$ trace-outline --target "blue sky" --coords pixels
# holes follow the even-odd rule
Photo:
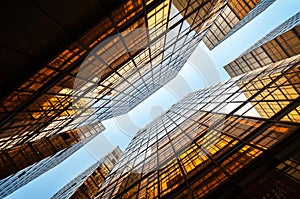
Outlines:
[[[25,186],[11,194],[8,198],[49,198],[70,180],[83,171],[94,162],[102,157],[117,145],[120,145],[122,149],[125,149],[131,138],[138,129],[144,126],[157,116],[192,90],[196,90],[215,83],[230,78],[223,69],[224,66],[235,58],[254,43],[288,18],[300,11],[300,0],[277,0],[264,12],[258,16],[210,52],[202,42],[177,77],[127,114],[103,122],[106,128],[105,132],[100,135],[62,163],[46,173],[29,183]]]

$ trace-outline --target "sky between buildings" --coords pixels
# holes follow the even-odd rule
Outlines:
[[[49,198],[68,182],[118,145],[124,150],[137,130],[143,127],[158,115],[162,113],[175,103],[193,90],[197,90],[209,85],[228,79],[229,77],[222,67],[233,60],[245,50],[270,31],[295,14],[300,11],[300,0],[278,0],[262,13],[210,52],[202,42],[201,42],[191,57],[175,79],[174,79],[143,102],[127,114],[104,121],[103,123],[106,128],[105,132],[98,136],[84,147],[68,158],[59,165],[34,180],[8,196],[7,198],[25,198],[36,199]]]

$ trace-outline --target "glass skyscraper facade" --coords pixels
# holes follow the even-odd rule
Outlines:
[[[115,0],[90,0],[84,3],[78,1],[61,3],[61,7],[55,8],[51,3],[32,0],[17,4],[16,8],[27,17],[22,11],[26,10],[34,23],[44,23],[46,34],[24,33],[23,29],[32,30],[31,24],[26,22],[26,28],[20,28],[18,21],[9,25],[25,34],[17,37],[11,35],[10,42],[0,46],[0,59],[12,64],[12,72],[17,68],[19,75],[30,65],[35,65],[19,80],[14,73],[15,85],[0,98],[0,198],[5,197],[59,164],[104,130],[102,121],[127,113],[175,77],[202,40],[210,50],[221,43],[270,6],[276,0]],[[96,163],[63,187],[53,198],[137,198],[141,199],[162,198],[293,198],[299,197],[300,173],[300,27],[300,14],[298,13],[275,29],[235,60],[223,68],[234,78],[191,93],[145,127],[137,132],[124,153],[118,147],[107,156]],[[58,47],[50,45],[57,35],[56,41],[64,43]],[[78,14],[67,15],[72,8],[77,8]],[[51,56],[38,57],[51,49]],[[99,13],[90,17],[88,12]]]
[[[300,53],[300,13],[298,13],[293,16],[277,27],[243,53],[236,59],[230,63],[223,67],[231,77],[233,77],[244,73],[258,68],[263,67],[267,64],[282,60],[286,58],[291,57]]]
[[[87,199],[94,198],[94,196],[97,192],[101,186],[103,182],[115,165],[121,156],[123,152],[118,146],[113,151],[103,158],[94,164],[86,170],[71,181],[55,194],[51,197],[54,199],[58,198],[63,199],[70,198]]]
[[[61,48],[57,54],[47,61],[39,64],[36,68],[34,73],[9,92],[1,99],[0,114],[0,146],[2,152],[22,147],[28,143],[37,142],[44,137],[55,136],[61,133],[76,129],[80,127],[126,113],[173,78],[174,78],[202,38],[203,32],[220,9],[221,0],[199,0],[188,2],[181,0],[170,1],[166,0],[145,1],[139,0],[126,0],[116,6],[108,6],[109,2],[99,1],[100,7],[107,11],[104,16],[97,20],[80,34],[69,36],[73,39],[65,48]],[[41,19],[46,16],[57,23],[64,30],[68,29],[46,11],[50,6],[46,4],[40,5],[29,2],[44,14]]]
[[[98,117],[100,121],[114,117],[128,112],[154,92],[160,88],[176,76],[179,71],[183,66],[203,36],[202,31],[203,27],[210,18],[214,16],[220,7],[216,7],[218,1],[194,1],[189,3],[181,0],[163,1],[154,8],[150,10],[141,3],[137,8],[147,15],[143,14],[133,26],[125,30],[126,32],[107,44],[88,59],[84,66],[89,70],[93,67],[90,79],[94,78],[96,72],[104,76],[90,83],[98,85],[92,94],[94,100],[88,103],[95,104],[90,107],[91,115]],[[91,97],[87,95],[85,96],[80,96],[80,99]],[[115,73],[109,71],[111,67],[115,70]],[[155,2],[153,0],[149,5]],[[87,74],[82,71],[83,75]],[[129,30],[134,29],[134,31]]]
[[[299,73],[300,55],[270,65],[266,67],[192,93],[170,108],[167,112],[139,131],[132,140],[114,169],[104,183],[96,198],[221,198],[270,197],[282,196],[290,198],[297,197],[298,191],[295,187],[299,186],[300,175],[299,142],[300,144],[299,129],[300,82]],[[256,111],[258,107],[263,107],[266,114],[262,116]],[[252,191],[258,187],[260,188],[260,192]],[[278,176],[272,180],[273,175]],[[273,183],[269,183],[270,178]]]
[[[55,155],[47,157],[40,161],[34,164],[23,169],[18,172],[7,177],[1,180],[0,181],[0,198],[3,198],[7,196],[33,180],[48,171],[53,168],[59,164],[82,147],[85,143],[83,142],[79,142],[74,145],[66,149],[64,149],[56,153]]]
[[[225,5],[216,18],[211,26],[207,31],[206,35],[204,36],[203,41],[210,50],[214,48],[233,34],[250,21],[270,6],[276,0],[245,0],[241,1],[235,0],[227,0]]]
[[[64,149],[68,148],[79,142],[86,142],[91,139],[98,135],[105,129],[101,122],[96,123],[80,127],[79,128],[56,134],[48,136],[44,135],[37,140],[25,143],[19,146],[13,147],[6,150],[1,151],[0,156],[0,179],[1,179],[17,172],[20,170],[33,164]]]

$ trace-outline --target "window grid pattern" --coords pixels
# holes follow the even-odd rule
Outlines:
[[[268,90],[273,90],[272,86],[277,85],[274,89],[281,91],[286,83],[280,86],[278,82],[292,82],[297,85],[300,80],[294,81],[293,77],[299,73],[299,56],[273,64],[258,71],[251,72],[246,74],[198,91],[190,94],[178,103],[172,106],[167,112],[139,131],[125,150],[124,154],[102,186],[95,198],[175,198],[179,197],[198,198],[206,196],[226,183],[230,182],[239,173],[262,155],[268,156],[267,151],[271,150],[283,141],[286,137],[294,134],[299,127],[299,120],[286,122],[280,120],[291,112],[289,108],[284,115],[280,112],[288,107],[293,107],[299,103],[299,95],[286,96],[281,100],[289,102],[279,110],[274,110],[274,114],[262,119],[259,115],[248,114],[250,109],[255,110],[253,102],[272,105],[273,100],[258,97]],[[252,86],[260,84],[265,85],[252,90]],[[252,91],[246,98],[244,93]],[[284,96],[283,92],[280,97]]]
[[[250,21],[270,5],[271,5],[272,1],[264,0],[265,1],[255,0],[246,0],[242,1],[232,0],[228,0],[226,6],[222,10],[209,28],[205,36],[202,41],[204,42],[207,47],[211,50],[220,43],[225,36],[229,33],[233,31],[237,31],[241,27]]]
[[[1,180],[0,183],[0,197],[3,198],[7,196],[15,191],[21,187],[27,184],[39,176],[58,165],[59,164],[67,158],[74,153],[84,145],[82,142],[80,142],[67,149],[62,150],[54,155],[44,159],[39,162],[28,167],[22,170],[15,174]]]
[[[243,53],[236,59],[224,67],[224,68],[231,77],[233,77],[244,73],[264,66],[267,64],[276,62],[292,56],[300,54],[300,13],[298,13],[289,19],[273,30],[268,34]]]
[[[119,79],[119,83],[111,82],[107,83],[116,86],[110,90],[111,94],[116,96],[115,97],[106,99],[102,98],[97,104],[103,110],[95,111],[101,120],[114,116],[122,114],[130,110],[171,79],[174,78],[196,46],[200,39],[197,33],[193,31],[191,27],[184,24],[174,26],[173,24],[178,22],[178,20],[180,13],[187,16],[188,21],[193,21],[192,25],[199,26],[206,20],[199,21],[195,21],[197,15],[204,10],[208,13],[213,9],[214,2],[194,1],[187,7],[177,7],[182,10],[174,16],[170,16],[169,22],[164,22],[163,24],[167,23],[170,29],[175,30],[180,32],[175,36],[169,37],[168,36],[164,39],[158,40],[154,45],[150,45],[150,49],[145,49],[139,59],[142,65],[138,65],[138,62],[136,61],[137,68],[142,68],[139,73],[129,73],[128,76],[123,76],[126,81]],[[148,16],[148,25],[153,17],[151,12]],[[131,82],[134,82],[134,86],[130,86],[127,81]],[[150,28],[150,41],[152,38],[152,31]],[[157,22],[153,27],[160,27]],[[160,53],[163,45],[164,52]],[[139,92],[133,94],[137,88]],[[202,9],[201,4],[205,4]],[[189,16],[192,12],[193,16]],[[150,60],[151,56],[154,60]],[[158,12],[156,11],[155,17]],[[145,68],[145,63],[147,64]]]
[[[1,151],[0,156],[0,177],[1,179],[19,171],[47,157],[52,155],[81,141],[84,142],[91,139],[96,136],[104,130],[104,126],[100,123],[96,123],[85,126],[79,128],[58,134],[45,137],[34,141],[23,144],[23,145],[11,148],[10,149]]]
[[[242,193],[238,194],[238,198],[242,198],[245,194],[252,198],[261,197],[270,197],[270,192],[280,198],[297,198],[299,193],[298,188],[300,184],[300,171],[299,150],[290,155],[284,160],[278,161],[280,162],[276,167],[269,171],[265,174],[257,179],[253,180]]]
[[[90,30],[58,55],[27,81],[2,100],[0,109],[1,127],[0,148],[3,150],[38,139],[45,135],[49,136],[77,128],[92,123],[96,120],[104,120],[127,112],[169,81],[177,74],[200,41],[203,35],[199,31],[206,21],[212,19],[219,8],[215,6],[218,0],[210,1],[205,0],[191,1],[179,10],[174,16],[170,15],[172,7],[170,1],[155,1],[129,0],[120,6],[97,24]],[[118,32],[123,32],[118,38],[110,40],[103,48],[92,51],[93,47]],[[147,33],[141,32],[141,38],[133,38],[133,31],[143,31],[143,27],[148,29]],[[166,29],[176,30],[178,34],[173,37],[166,36]],[[87,55],[92,52],[94,54],[83,62],[84,67],[79,67]],[[76,78],[78,90],[72,90]],[[16,140],[10,140],[14,135]],[[191,22],[188,27],[186,21]],[[141,50],[136,49],[141,46]]]
[[[77,120],[73,121],[75,112],[72,110],[73,94],[76,96],[72,90],[75,78],[81,63],[85,57],[95,45],[117,32],[109,19],[103,19],[88,32],[71,45],[43,67],[43,68],[27,81],[4,99],[2,100],[1,107],[1,130],[4,134],[1,134],[1,148],[2,150],[34,140],[39,137],[39,132],[48,136],[69,130],[89,123],[93,123],[95,118],[88,119],[85,115]],[[121,14],[126,11],[126,21],[121,28],[128,27],[128,23],[142,6],[140,1],[129,1],[125,4],[120,6],[120,8],[114,11],[115,15]],[[8,138],[14,135],[19,139],[8,146],[7,143],[12,141]],[[78,104],[86,105],[86,99],[78,100]],[[80,110],[85,113],[89,110]]]
[[[112,169],[115,164],[122,155],[122,150],[118,147],[117,147],[106,156],[94,164],[82,173],[76,177],[67,184],[55,194],[50,198],[88,198],[86,199],[92,198]]]
[[[247,15],[232,28],[217,44],[216,46],[218,45],[228,38],[245,25],[261,13],[268,8],[271,4],[275,2],[275,0],[262,0],[251,10],[250,11]]]

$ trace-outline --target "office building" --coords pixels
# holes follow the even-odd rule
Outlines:
[[[10,24],[3,34],[16,27],[22,36],[6,35],[11,41],[3,51],[3,66],[10,62],[13,69],[5,72],[13,76],[16,70],[23,73],[19,78],[10,79],[6,77],[2,79],[10,89],[1,99],[0,118],[0,147],[2,151],[18,147],[24,144],[41,139],[45,135],[54,135],[102,120],[126,113],[173,78],[177,74],[204,35],[200,30],[218,13],[220,0],[205,1],[199,0],[188,3],[181,0],[170,1],[157,0],[151,1],[134,0],[118,1],[113,3],[105,0],[98,1],[90,0],[86,2],[73,2],[59,4],[59,9],[54,9],[53,5],[48,2],[37,2],[33,1],[16,4],[7,1],[7,6],[18,10],[24,15],[21,19],[17,19],[6,11]],[[30,26],[22,29],[20,21],[30,21]],[[41,31],[39,24],[43,24],[46,28]],[[23,49],[16,44],[24,42]],[[27,30],[33,31],[28,35]],[[31,38],[36,38],[33,42]]]
[[[275,2],[275,0],[245,0],[241,1],[233,0],[228,0],[223,8],[220,12],[209,29],[208,29],[203,41],[210,50],[211,50],[221,43],[241,28],[249,22],[258,15],[268,8],[271,4]]]
[[[71,181],[55,194],[51,197],[54,199],[58,198],[62,199],[71,198],[77,198],[81,199],[88,198],[86,199],[94,198],[94,196],[97,192],[101,186],[101,185],[121,156],[123,152],[118,146],[113,151],[90,167]]]
[[[280,25],[274,29],[264,37],[257,42],[233,61],[223,67],[231,77],[233,77],[244,73],[264,66],[270,63],[273,63],[298,54],[300,53],[300,14],[299,12],[293,16]]]
[[[128,112],[153,93],[175,77],[204,35],[203,28],[210,19],[213,18],[219,9],[218,4],[223,1],[195,1],[190,3],[180,0],[173,1],[161,1],[158,6],[148,11],[147,4],[142,6],[146,14],[146,19],[142,18],[137,25],[128,29],[116,38],[110,40],[101,48],[96,50],[86,61],[78,76],[94,80],[87,85],[92,85],[96,88],[91,96],[80,96],[80,99],[86,99],[89,104],[96,104],[89,107],[92,116],[96,116],[100,121],[114,117]],[[87,87],[81,87],[87,82],[79,80],[78,83],[81,93]],[[95,73],[98,74],[95,79]],[[149,5],[156,1],[151,2]]]
[[[172,0],[108,0],[66,1],[60,2],[31,0],[18,3],[9,0],[1,8],[5,18],[0,38],[9,38],[0,45],[1,64],[8,67],[0,75],[1,86],[5,84],[0,101],[0,128],[1,168],[7,177],[0,181],[1,197],[8,195],[63,161],[96,135],[98,130],[86,136],[78,135],[76,130],[128,112],[168,82],[174,78],[201,40],[211,49],[228,37],[272,4],[274,0]],[[274,60],[270,65],[192,93],[137,133],[114,168],[105,170],[98,162],[57,193],[59,197],[124,198],[222,198],[269,197],[296,198],[299,194],[299,161],[299,120],[300,90],[299,65],[300,55],[290,54],[287,59]],[[51,147],[51,153],[44,147]]]
[[[96,123],[80,127],[76,129],[48,136],[46,135],[40,135],[40,138],[34,141],[28,142],[16,147],[9,148],[0,152],[0,179],[4,178],[21,170],[49,156],[53,156],[54,154],[75,144],[79,142],[85,143],[91,139],[98,135],[105,129],[101,122]]]
[[[106,180],[95,198],[179,198],[264,198],[295,198],[299,195],[300,171],[300,147],[300,119],[299,114],[300,96],[299,77],[300,55],[271,64],[268,66],[200,90],[190,94],[159,117],[138,132],[132,140],[118,163]],[[262,105],[267,107],[264,117],[257,113],[256,108]],[[250,93],[246,98],[245,92]]]
[[[50,156],[32,165],[21,170],[15,174],[9,176],[1,180],[0,181],[0,198],[3,198],[9,195],[23,186],[27,184],[36,178],[53,168],[59,164],[71,155],[81,148],[84,144],[83,142],[79,142],[74,145],[66,149],[64,149],[52,156]]]

